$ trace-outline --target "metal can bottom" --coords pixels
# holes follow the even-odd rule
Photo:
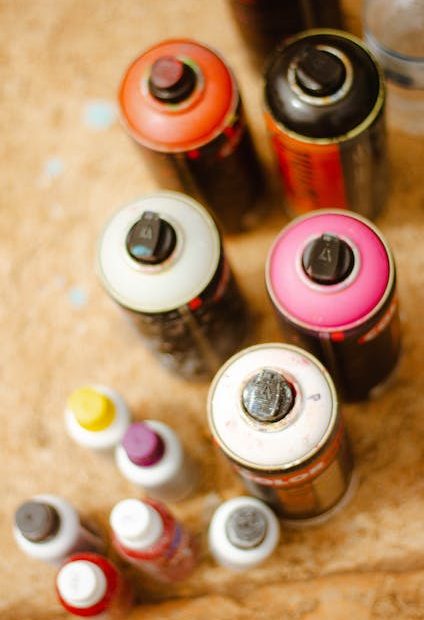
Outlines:
[[[353,472],[345,491],[336,504],[320,515],[313,517],[298,519],[280,518],[280,522],[286,526],[295,529],[305,528],[311,526],[316,526],[320,525],[328,520],[344,508],[352,499],[356,493],[359,485],[359,477],[357,473]]]

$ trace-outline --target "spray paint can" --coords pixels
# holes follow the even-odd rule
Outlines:
[[[156,176],[163,187],[170,189],[181,189],[207,203],[227,232],[239,231],[249,224],[254,204],[264,183],[250,134],[245,122],[240,95],[233,75],[221,57],[212,49],[188,39],[175,39],[161,42],[146,51],[134,61],[125,74],[120,87],[119,100],[123,122],[130,136],[142,146]]]
[[[69,396],[65,411],[65,423],[68,434],[77,444],[100,453],[113,454],[116,447],[120,442],[130,422],[130,414],[122,397],[114,390],[105,386],[94,384],[78,388]]]
[[[120,444],[116,450],[116,463],[122,474],[131,482],[137,486],[143,488],[150,497],[167,502],[181,501],[194,491],[198,479],[196,466],[186,453],[176,433],[166,424],[152,420],[147,421],[134,423],[129,426]]]
[[[255,567],[267,559],[274,551],[278,543],[280,535],[280,529],[278,521],[275,515],[267,505],[255,498],[244,496],[231,499],[221,504],[215,512],[211,520],[208,533],[209,549],[216,562],[234,570],[243,570]]]
[[[298,218],[281,231],[269,252],[266,269],[267,289],[282,325],[286,339],[305,348],[319,358],[330,372],[344,400],[354,401],[367,398],[376,387],[386,380],[397,364],[400,352],[400,328],[396,289],[396,276],[393,256],[383,236],[368,220],[354,214],[341,211],[322,211]]]
[[[133,592],[132,587],[111,561],[100,555],[92,553],[73,554],[59,570],[56,579],[56,592],[61,604],[67,612],[75,616],[80,617],[115,620],[125,620],[133,604]]]
[[[163,365],[187,378],[209,379],[224,360],[240,347],[247,334],[248,323],[247,310],[224,254],[219,233],[210,215],[198,202],[182,194],[162,191],[145,196],[117,212],[108,223],[101,238],[98,253],[98,271],[104,287],[114,300],[128,311],[149,348],[156,354]]]
[[[152,577],[159,581],[168,583],[183,580],[191,574],[197,562],[197,552],[193,538],[175,518],[164,505],[147,497],[143,501],[136,499],[126,499],[115,505],[110,516],[110,523],[113,534],[113,544],[121,557]]]
[[[102,552],[105,546],[104,542],[98,534],[92,531],[91,527],[81,520],[76,510],[71,504],[61,497],[49,494],[42,494],[35,497],[19,506],[15,514],[15,520],[13,529],[14,537],[21,550],[29,556],[48,563],[60,564],[71,554],[82,551],[89,551]]]
[[[372,218],[377,215],[385,202],[387,191],[386,133],[385,128],[385,89],[383,75],[368,51],[359,39],[349,34],[334,30],[310,30],[290,39],[276,51],[270,59],[265,75],[264,97],[265,101],[265,119],[276,155],[290,211],[297,215],[319,208],[347,208]]]
[[[308,353],[291,345],[273,343],[254,346],[241,351],[226,362],[214,378],[208,395],[208,419],[210,430],[217,445],[229,459],[250,493],[266,502],[285,520],[300,524],[327,518],[346,495],[352,475],[352,458],[333,383],[330,376],[318,360]]]
[[[288,37],[308,28],[318,27],[341,28],[341,15],[339,0],[292,0],[286,3],[279,0],[229,0],[228,4],[242,36],[247,46],[254,54],[254,58],[260,69],[266,56],[273,51],[276,46]]]

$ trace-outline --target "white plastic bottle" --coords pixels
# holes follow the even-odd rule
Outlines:
[[[113,454],[114,450],[121,440],[130,422],[130,414],[122,397],[114,390],[105,386],[96,384],[91,384],[75,390],[68,399],[65,411],[65,423],[68,434],[75,442],[82,446],[99,452]]]
[[[192,461],[185,452],[177,435],[170,427],[161,422],[150,420],[143,422],[139,422],[129,425],[120,445],[116,448],[116,462],[119,469],[124,476],[135,485],[144,489],[149,496],[167,502],[172,502],[184,499],[193,491],[197,482],[197,469]]]
[[[248,569],[258,565],[271,555],[278,543],[280,536],[280,529],[278,521],[275,515],[269,507],[261,501],[253,497],[241,496],[229,500],[221,504],[215,512],[211,520],[208,533],[209,549],[216,562],[223,566],[236,570]]]
[[[49,494],[38,495],[23,503],[16,511],[13,531],[16,542],[23,552],[32,558],[54,564],[60,564],[71,554],[81,551],[96,551],[101,552],[105,546],[104,542],[98,534],[93,532],[83,523],[74,507],[67,501],[61,497]]]

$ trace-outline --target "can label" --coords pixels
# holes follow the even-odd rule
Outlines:
[[[335,140],[325,143],[303,141],[286,132],[277,124],[269,113],[265,114],[266,121],[277,158],[280,172],[289,203],[294,214],[303,214],[316,209],[327,208],[350,209],[367,217],[375,218],[385,200],[387,190],[386,139],[384,116],[384,105],[372,123],[357,136],[339,141]]]
[[[389,328],[392,342],[395,338],[396,326],[396,322],[392,320],[398,312],[398,307],[397,298],[394,297],[387,310],[374,326],[373,324],[370,330],[362,335],[358,339],[358,344],[364,344],[376,338],[388,328]]]
[[[290,342],[304,348],[312,353],[326,366],[343,398],[348,401],[355,401],[368,398],[371,390],[385,381],[396,365],[400,354],[401,341],[399,311],[393,283],[392,293],[380,311],[373,317],[359,326],[351,330],[323,333],[312,331],[294,324],[281,314],[279,314],[285,336]]]
[[[337,144],[319,145],[312,143],[302,142],[279,130],[269,115],[267,115],[267,124],[271,131],[272,143],[276,153],[280,172],[283,179],[287,197],[294,211],[300,214],[321,208],[347,208],[346,194],[342,164],[339,147]]]
[[[247,310],[234,277],[222,251],[221,257],[216,271],[211,281],[200,295],[191,300],[184,306],[168,312],[150,314],[128,310],[132,319],[144,338],[147,346],[159,357],[162,364],[188,378],[207,378],[214,374],[219,367],[242,343],[247,333],[248,323]]]
[[[241,230],[244,219],[254,202],[262,187],[262,174],[257,159],[252,140],[245,121],[242,105],[239,99],[235,109],[229,113],[226,124],[221,133],[202,146],[178,153],[164,153],[146,150],[154,173],[161,184],[169,189],[184,190],[191,195],[209,204],[226,230]]]
[[[332,435],[321,451],[306,464],[288,472],[266,473],[249,470],[235,465],[236,469],[243,479],[248,489],[272,505],[280,515],[289,518],[310,518],[318,515],[328,510],[337,504],[347,489],[350,480],[353,464],[348,439],[341,418],[339,423]]]

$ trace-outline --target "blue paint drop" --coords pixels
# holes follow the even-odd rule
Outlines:
[[[82,288],[78,286],[70,288],[68,295],[70,303],[77,309],[82,308],[87,302],[88,297],[86,291]]]
[[[132,247],[131,248],[131,254],[139,258],[150,254],[151,250],[143,245],[142,244],[138,244]]]
[[[117,117],[117,109],[115,104],[105,100],[92,100],[85,105],[84,114],[84,122],[89,128],[97,131],[108,129],[115,121]]]
[[[60,158],[55,156],[50,158],[45,162],[44,166],[44,170],[43,172],[45,177],[49,179],[53,179],[59,176],[63,173],[64,169],[64,163]]]

